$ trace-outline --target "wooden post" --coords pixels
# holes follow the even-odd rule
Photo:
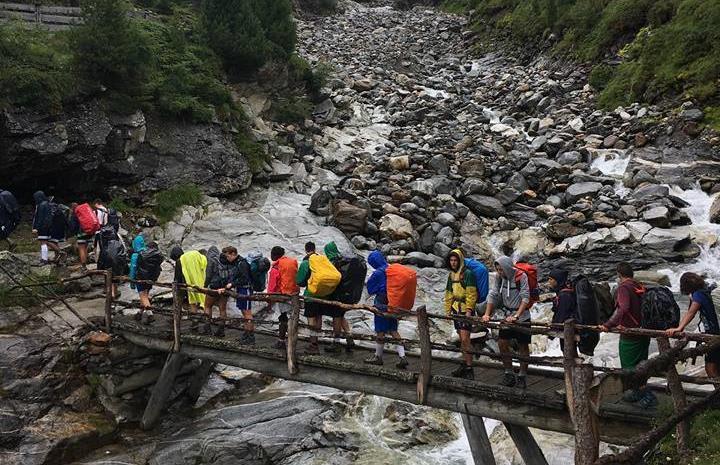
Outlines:
[[[172,285],[173,305],[173,330],[174,342],[173,351],[177,353],[180,351],[181,322],[182,314],[182,297],[180,293],[179,284],[175,281]]]
[[[111,331],[112,319],[113,286],[112,276],[112,270],[107,270],[105,273],[105,309],[104,307],[105,315],[105,330],[109,335]]]
[[[417,391],[418,401],[421,405],[425,405],[427,400],[428,388],[431,377],[432,353],[432,349],[429,328],[429,322],[425,306],[420,306],[417,310],[417,324],[420,352],[420,371],[417,383]]]
[[[288,372],[292,375],[298,374],[298,368],[296,355],[297,351],[297,345],[299,329],[300,301],[299,295],[293,295],[291,302],[292,309],[288,326],[287,355]]]
[[[667,375],[667,384],[673,400],[675,412],[681,412],[685,410],[687,406],[686,396],[675,365],[673,364],[668,368]],[[678,452],[681,457],[686,457],[689,451],[688,446],[688,441],[690,433],[689,425],[689,421],[681,421],[676,428],[676,440]],[[665,337],[657,338],[658,349],[660,353],[665,353],[671,350],[669,339]]]
[[[166,402],[173,388],[175,379],[185,359],[185,355],[175,352],[171,352],[168,356],[162,371],[155,385],[143,415],[140,425],[143,430],[147,430],[153,428],[157,422],[166,404]]]
[[[508,432],[511,437],[523,460],[526,465],[549,465],[540,447],[533,436],[528,427],[517,425],[510,423],[503,423]]]
[[[461,414],[461,416],[468,440],[475,465],[496,465],[496,463],[489,438],[486,431],[483,418],[465,414]]]
[[[215,366],[215,362],[205,359],[203,359],[200,366],[195,371],[192,375],[187,389],[185,394],[189,404],[194,405],[197,401],[203,388],[211,374]]]
[[[577,359],[575,322],[571,320],[564,323],[564,362],[566,397],[567,404],[574,427],[575,433],[575,465],[592,465],[599,456],[599,429],[597,416],[592,407],[592,394],[591,389],[594,373],[592,365],[579,365]]]

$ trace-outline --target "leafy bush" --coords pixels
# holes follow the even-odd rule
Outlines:
[[[296,38],[295,24],[292,18],[292,8],[289,0],[275,0],[271,2],[263,0],[204,0],[202,9],[204,21],[210,45],[222,59],[227,73],[236,78],[243,78],[252,74],[270,59],[287,60],[294,49]]]
[[[165,223],[172,220],[183,206],[197,206],[201,203],[203,196],[202,192],[198,186],[194,184],[181,184],[169,189],[159,192],[155,196],[155,205],[152,211],[161,223]]]
[[[75,66],[81,79],[86,83],[94,86],[102,85],[110,90],[111,96],[128,105],[137,104],[144,93],[144,89],[154,64],[150,42],[142,30],[137,21],[128,17],[129,5],[125,0],[89,0],[83,4],[83,24],[73,29],[71,35]]]
[[[292,55],[289,60],[289,65],[290,77],[293,81],[304,83],[307,91],[311,96],[316,97],[322,87],[326,85],[328,79],[332,72],[332,68],[328,63],[321,62],[313,69],[311,65],[304,59],[297,55]]]
[[[714,465],[720,462],[720,410],[712,409],[699,414],[691,421],[690,446],[694,453],[690,463],[694,465]],[[658,450],[652,454],[646,462],[650,465],[659,465],[684,463],[678,455],[674,435],[670,434],[659,444]]]
[[[51,111],[59,111],[62,107],[63,100],[73,93],[74,88],[69,56],[65,34],[51,34],[41,29],[13,23],[0,23],[0,106],[13,105],[21,106],[42,107]]]
[[[234,140],[237,150],[244,156],[253,174],[261,172],[265,163],[270,161],[271,157],[266,151],[263,145],[253,140],[247,131],[242,131],[235,136]]]
[[[297,97],[284,98],[279,98],[274,101],[271,107],[271,111],[274,119],[282,123],[298,123],[309,117],[312,111],[313,107],[312,103],[305,97]]]

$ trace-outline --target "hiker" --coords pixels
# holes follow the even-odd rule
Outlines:
[[[496,308],[502,312],[507,323],[530,323],[530,314],[531,292],[529,280],[527,273],[516,268],[511,258],[507,256],[501,256],[493,263],[497,274],[495,281],[495,285],[489,294],[483,321],[488,322]],[[511,341],[516,340],[519,354],[526,359],[530,354],[529,346],[531,341],[530,327],[526,331],[505,328],[507,329],[500,329],[498,345],[502,356],[502,361],[505,373],[500,385],[511,387],[515,386],[522,389],[526,388],[528,360],[521,360],[519,376],[515,376],[511,354]]]
[[[131,256],[128,275],[130,280],[141,280],[139,268],[140,268],[140,259],[141,255],[147,248],[144,237],[140,234],[133,239],[132,244],[133,253]],[[152,288],[152,284],[131,282],[130,287],[138,292],[140,301],[140,311],[135,315],[135,319],[140,320],[143,316],[144,310],[150,307],[149,292]]]
[[[71,210],[73,211],[74,217],[72,224],[72,229],[76,231],[76,243],[82,272],[87,270],[88,254],[88,244],[94,240],[95,234],[100,230],[100,225],[94,212],[88,203],[79,204],[73,203]]]
[[[458,248],[449,253],[446,259],[446,266],[450,271],[447,281],[444,300],[445,311],[447,315],[471,317],[475,315],[475,308],[477,301],[477,290],[475,276],[471,270],[465,266],[465,260],[463,252]],[[466,320],[454,319],[454,326],[459,335],[464,362],[452,372],[452,376],[473,379],[474,375],[472,366],[471,337],[472,323]]]
[[[236,247],[228,246],[222,249],[222,254],[215,246],[211,246],[207,253],[207,264],[205,281],[206,285],[209,289],[217,291],[217,294],[209,294],[205,296],[205,313],[207,321],[200,330],[201,334],[211,334],[220,337],[224,337],[225,333],[225,321],[227,317],[227,307],[228,297],[225,292],[232,289],[235,285],[239,271],[238,264],[238,253]],[[212,332],[212,313],[213,307],[217,304],[219,311],[220,323]]]
[[[333,293],[326,299],[347,304],[357,304],[361,300],[367,274],[367,267],[364,259],[358,255],[344,256],[340,253],[335,242],[329,242],[324,248],[325,255],[341,274],[341,281]],[[333,343],[324,350],[330,353],[337,353],[341,351],[339,341],[342,333],[346,334],[346,343],[345,350],[352,353],[355,344],[350,331],[349,324],[345,318],[345,310],[337,306],[325,305],[323,315],[333,318]]]
[[[14,231],[20,222],[21,218],[20,208],[16,198],[11,192],[0,189],[0,240],[5,240],[8,244],[8,248],[10,251],[14,250],[15,246],[14,242],[10,239],[10,236]]]
[[[296,284],[301,287],[305,287],[304,296],[322,298],[329,296],[335,289],[341,280],[341,276],[327,257],[317,254],[315,244],[308,241],[305,245],[306,256],[300,264],[296,278]],[[308,320],[308,324],[311,328],[310,344],[304,352],[309,355],[315,355],[320,353],[319,348],[318,335],[322,326],[322,316],[325,311],[325,305],[317,302],[306,300],[304,304],[304,315]]]
[[[267,293],[274,294],[295,295],[299,294],[299,288],[296,282],[296,278],[298,270],[298,263],[296,259],[289,257],[285,255],[285,249],[279,246],[275,246],[271,249],[270,256],[272,263],[268,280]],[[292,306],[290,302],[277,302],[276,307],[279,313],[279,323],[278,340],[274,347],[278,349],[286,349],[286,338],[288,326],[288,312],[292,311]]]
[[[67,253],[61,249],[66,240],[68,228],[69,207],[58,203],[51,203],[51,208],[52,216],[50,232],[50,238],[48,242],[55,251],[55,262],[59,264],[64,264],[67,257]]]
[[[611,318],[601,326],[601,330],[606,331],[612,328],[640,328],[642,319],[642,296],[646,292],[644,286],[634,279],[634,271],[630,263],[620,262],[616,268],[619,280],[619,284],[615,294],[615,310]],[[625,370],[633,370],[640,363],[648,359],[650,337],[620,334],[618,349],[621,367]],[[637,402],[640,407],[647,409],[657,405],[657,398],[646,386],[642,386],[637,389],[632,389],[623,394],[623,400],[632,403]]]
[[[127,266],[127,251],[123,241],[113,228],[107,226],[102,228],[99,234],[97,270],[112,270],[113,276],[121,276],[125,274],[125,270]],[[119,297],[118,286],[113,280],[111,294],[113,301]]]
[[[388,263],[382,253],[376,250],[371,253],[368,258],[368,263],[372,266],[374,270],[367,282],[366,287],[369,295],[374,295],[374,306],[382,312],[388,312],[387,277],[386,272],[388,267]],[[374,330],[376,334],[376,343],[375,354],[363,362],[373,365],[383,365],[383,355],[385,340],[385,334],[388,333],[396,340],[402,340],[398,331],[399,321],[397,318],[385,317],[376,314],[374,318]],[[395,367],[402,369],[408,367],[408,361],[406,357],[405,348],[401,342],[397,342],[397,348],[399,359]]]
[[[108,223],[108,210],[103,204],[101,200],[96,198],[92,204],[96,218],[100,228],[105,227]],[[99,251],[98,249],[100,240],[99,236],[100,232],[99,229],[95,236],[93,242],[93,247],[96,260],[99,259]]]
[[[183,282],[189,286],[204,288],[206,284],[205,280],[208,262],[205,249],[198,251],[190,251],[182,253],[176,262],[176,277],[179,266],[183,278]],[[187,289],[187,295],[190,312],[192,314],[201,313],[205,300],[205,295],[195,290]],[[199,328],[197,319],[192,319],[191,326],[191,330],[195,331]]]
[[[267,273],[270,267],[267,259],[258,252],[257,253],[248,255],[253,259],[252,266],[246,258],[239,256],[235,262],[237,267],[237,273],[234,282],[234,286],[238,295],[243,296],[251,296],[254,291],[261,292],[265,290],[267,277]],[[236,298],[236,308],[241,311],[244,321],[243,326],[244,330],[239,340],[241,344],[251,345],[255,344],[255,326],[253,321],[252,304],[253,300]],[[268,262],[267,267],[262,263],[264,258]]]
[[[568,279],[569,273],[561,269],[554,269],[549,273],[548,284],[548,288],[557,295],[553,299],[552,313],[553,311],[552,323],[563,323],[569,320],[578,320],[577,305],[577,299],[572,284]],[[561,350],[564,350],[564,340],[561,336],[560,341]]]
[[[183,276],[182,263],[180,262],[180,258],[184,253],[182,247],[178,245],[174,245],[170,251],[169,257],[172,262],[174,267],[173,282],[180,284],[186,284],[184,274]],[[183,303],[183,305],[188,302],[188,298],[187,289],[179,288],[178,290],[178,294],[180,298]]]
[[[43,191],[36,191],[33,195],[36,206],[32,224],[33,232],[37,235],[37,239],[40,244],[40,265],[45,265],[49,264],[49,249],[52,249],[55,253],[56,260],[61,252],[56,242],[51,242],[51,233],[53,222],[53,210],[52,199],[47,197]]]
[[[720,326],[716,309],[711,294],[711,290],[706,283],[702,276],[691,272],[686,272],[681,276],[680,283],[680,290],[681,294],[690,296],[690,301],[688,310],[677,327],[666,330],[667,336],[673,336],[684,331],[690,322],[699,314],[704,333],[716,335],[720,334]],[[713,378],[720,377],[720,346],[705,354],[705,370],[708,377]]]

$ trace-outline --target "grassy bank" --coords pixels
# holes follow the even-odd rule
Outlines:
[[[445,7],[451,11],[460,12],[474,10],[474,27],[479,31],[506,34],[524,46],[532,48],[550,38],[556,52],[566,54],[576,59],[597,64],[593,74],[593,84],[601,91],[598,103],[608,108],[637,101],[652,102],[667,98],[695,99],[713,108],[719,100],[720,56],[720,3],[716,0],[446,0]],[[605,59],[621,57],[619,65],[604,63]]]

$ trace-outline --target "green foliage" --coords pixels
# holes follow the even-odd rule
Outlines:
[[[86,83],[94,86],[101,85],[110,90],[110,96],[118,105],[131,107],[139,104],[154,65],[154,61],[149,38],[142,30],[137,20],[128,17],[129,5],[125,0],[89,0],[83,3],[83,24],[73,29],[71,35],[75,66],[80,78]]]
[[[164,22],[153,21],[144,23],[143,28],[150,40],[152,53],[156,58],[156,66],[151,75],[147,91],[153,98],[156,108],[163,113],[178,118],[195,122],[209,122],[216,116],[216,109],[222,109],[225,114],[240,111],[235,108],[229,91],[222,81],[221,65],[215,54],[204,42],[204,33],[200,20],[191,10],[176,8],[173,16]]]
[[[61,109],[63,101],[73,93],[74,89],[66,38],[64,34],[51,34],[41,29],[19,24],[14,23],[0,23],[0,107],[11,105],[35,107],[42,107],[54,112]]]
[[[720,131],[720,107],[717,106],[713,107],[706,107],[704,110],[704,121],[708,126],[717,131]]]
[[[126,213],[131,211],[135,209],[124,199],[117,197],[113,197],[108,204],[108,208],[112,208],[121,213]]]
[[[614,74],[614,70],[612,66],[604,64],[601,64],[594,67],[593,68],[589,76],[589,84],[593,87],[598,90],[604,90],[612,78]]]
[[[181,184],[171,188],[157,193],[154,198],[155,204],[152,211],[161,223],[165,223],[172,220],[183,206],[197,206],[201,203],[203,196],[202,192],[198,186],[194,184]]]
[[[717,0],[445,0],[445,8],[453,11],[475,9],[477,13],[477,27],[481,29],[485,25],[508,32],[511,36],[525,43],[535,43],[552,32],[559,40],[555,50],[572,53],[578,59],[596,61],[619,50],[625,61],[614,70],[604,67],[595,70],[591,78],[603,92],[600,98],[601,105],[610,106],[637,101],[653,101],[664,96],[682,94],[684,98],[693,98],[703,101],[717,99],[720,74],[720,5]]]
[[[273,119],[282,123],[299,123],[310,117],[313,107],[312,103],[305,97],[301,97],[293,96],[294,97],[282,98],[278,98],[272,103],[271,110],[273,117]]]
[[[720,410],[715,409],[703,412],[693,419],[691,424],[690,447],[694,452],[690,463],[694,465],[714,465],[720,462]],[[662,465],[683,463],[677,452],[676,442],[673,434],[669,434],[660,444],[657,451],[649,457],[647,461],[648,465]]]
[[[249,76],[271,59],[287,60],[295,47],[296,33],[290,0],[275,0],[271,2],[263,0],[204,0],[202,8],[204,21],[210,45],[222,59],[226,70],[233,77],[240,78]]]
[[[289,67],[290,77],[293,81],[304,83],[307,91],[311,96],[316,97],[322,87],[326,85],[328,79],[332,72],[332,68],[329,64],[322,62],[318,63],[314,69],[307,61],[294,53],[289,60]]]
[[[265,163],[270,161],[271,158],[263,145],[253,140],[247,131],[242,131],[235,136],[234,141],[237,149],[244,156],[253,174],[261,172]]]

